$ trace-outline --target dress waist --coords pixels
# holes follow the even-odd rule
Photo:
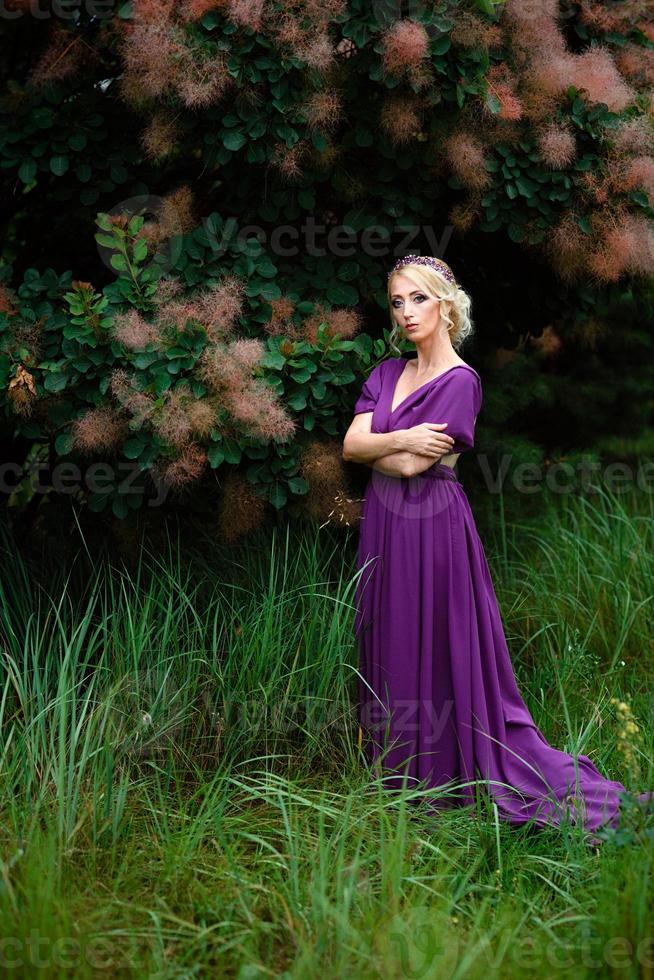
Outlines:
[[[458,479],[453,467],[438,462],[418,475],[436,479],[446,479],[458,483]]]

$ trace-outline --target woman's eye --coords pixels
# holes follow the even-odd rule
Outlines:
[[[415,297],[416,300],[424,300],[426,297],[422,294],[417,294]],[[397,304],[403,302],[399,300],[393,302],[393,306],[397,307]]]

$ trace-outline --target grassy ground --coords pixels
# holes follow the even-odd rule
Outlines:
[[[651,885],[654,843],[646,825],[629,824],[594,851],[574,833],[504,825],[487,803],[430,816],[416,792],[388,795],[362,764],[354,699],[357,657],[352,635],[355,533],[329,527],[261,533],[228,557],[171,546],[165,555],[142,551],[134,568],[90,560],[81,537],[78,560],[66,570],[27,568],[5,531],[0,586],[2,610],[0,732],[0,916],[0,971],[16,976],[261,977],[524,977],[548,971],[564,977],[649,977],[654,975],[654,905]],[[491,498],[474,508],[492,571],[519,684],[538,726],[555,746],[589,754],[605,774],[636,790],[654,787],[651,680],[654,663],[652,510],[650,498],[602,493],[546,499],[528,520],[506,512]],[[628,705],[640,731],[627,733],[613,698]]]

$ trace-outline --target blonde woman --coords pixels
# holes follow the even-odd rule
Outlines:
[[[373,467],[364,497],[357,563],[361,573],[356,590],[356,630],[360,652],[359,711],[367,759],[381,766],[392,785],[425,783],[440,790],[433,798],[434,807],[475,801],[475,782],[488,791],[502,818],[516,824],[560,825],[566,821],[592,831],[605,824],[617,826],[622,783],[604,778],[588,756],[574,756],[550,746],[536,725],[517,687],[489,569],[466,494],[454,469],[460,454],[473,448],[476,421],[483,399],[481,377],[457,353],[472,329],[470,297],[459,286],[449,265],[435,257],[409,255],[398,261],[388,275],[388,297],[393,325],[392,348],[400,330],[416,346],[417,358],[389,357],[372,370],[356,403],[343,446],[343,458]]]

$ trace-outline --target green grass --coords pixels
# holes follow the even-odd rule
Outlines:
[[[8,533],[3,532],[0,730],[1,973],[20,976],[257,977],[519,977],[537,975],[635,977],[654,976],[653,840],[646,827],[634,825],[593,851],[574,831],[515,827],[497,821],[492,804],[429,815],[418,790],[389,794],[364,766],[358,743],[353,612],[355,530],[347,537],[331,526],[312,531],[297,527],[254,535],[227,557],[210,548],[183,549],[174,541],[162,555],[142,548],[131,566],[91,559],[80,536],[78,559],[67,568],[33,567],[21,558]],[[539,514],[523,520],[489,496],[478,524],[489,559],[519,685],[537,724],[556,747],[588,753],[605,774],[636,790],[652,787],[653,525],[650,499],[602,493],[544,500]],[[621,753],[613,697],[629,701],[643,736],[629,765]]]

